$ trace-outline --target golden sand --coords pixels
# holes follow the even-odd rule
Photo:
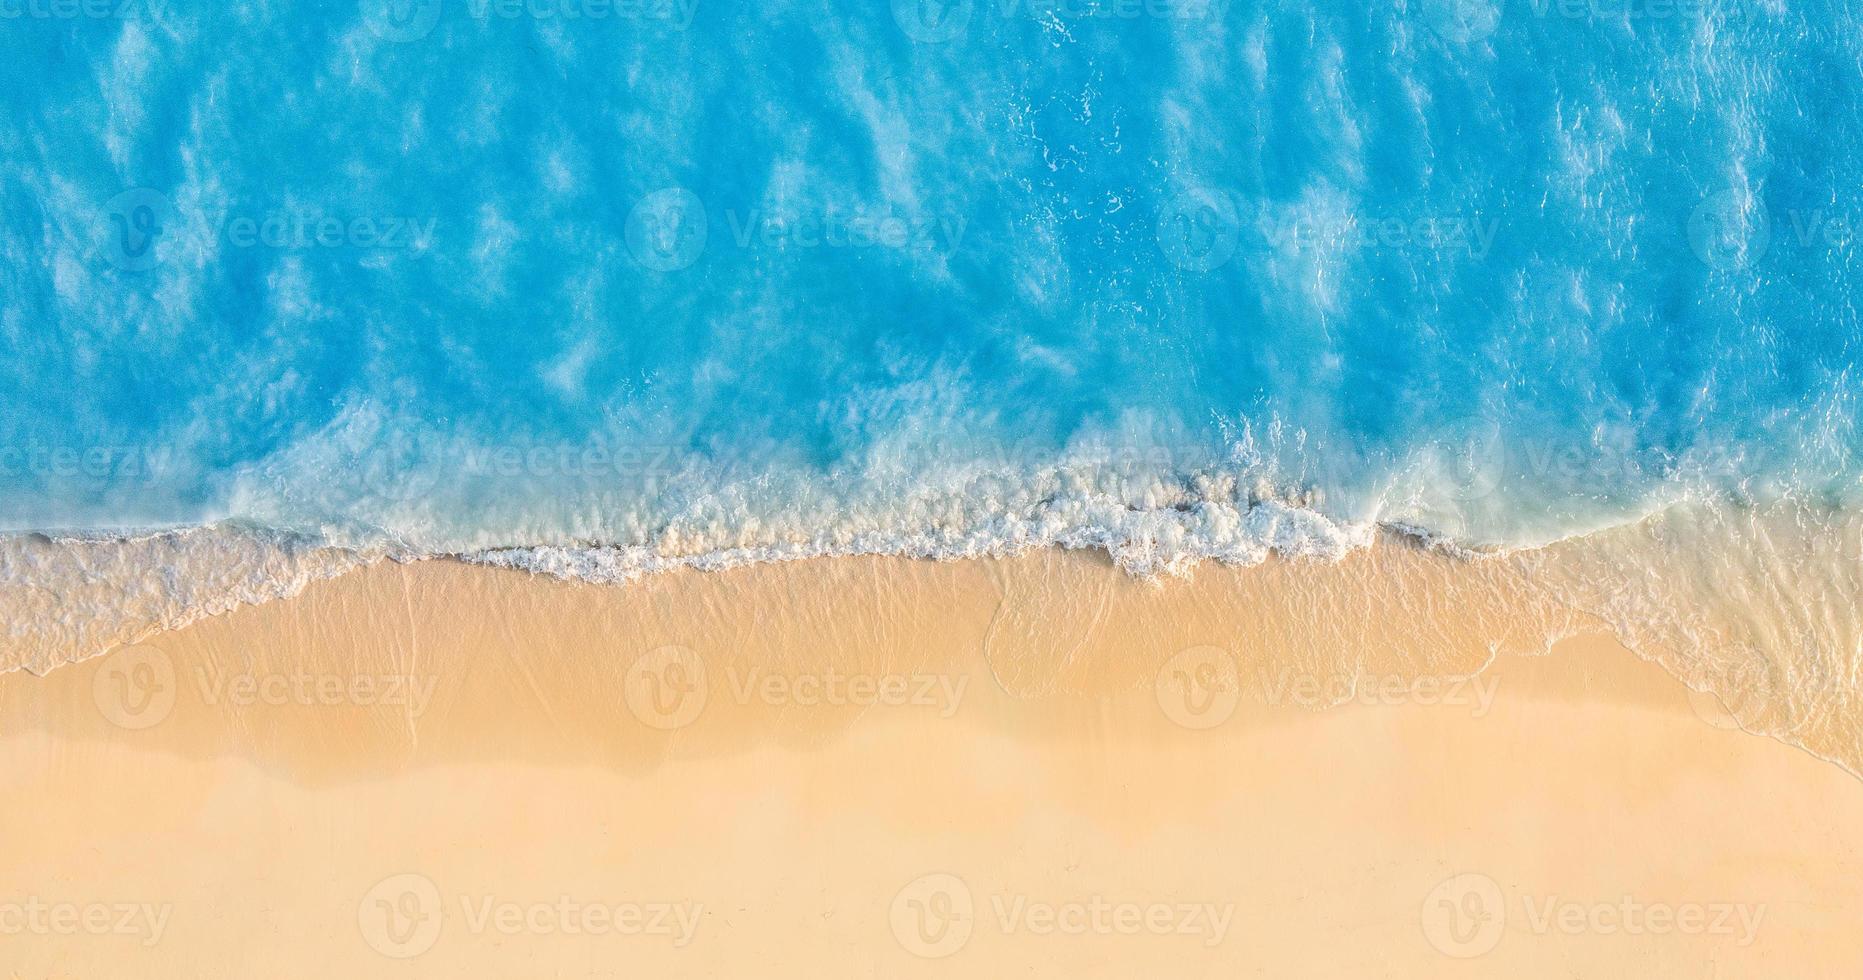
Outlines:
[[[1847,975],[1863,964],[1863,784],[1833,764],[1737,728],[1728,714],[1580,619],[1514,602],[1496,583],[1400,549],[1378,549],[1335,566],[1282,561],[1153,587],[1091,556],[1050,553],[1003,561],[840,559],[653,578],[624,588],[573,584],[448,562],[381,565],[49,673],[1,677],[0,962],[20,977],[1251,976],[1767,977]]]

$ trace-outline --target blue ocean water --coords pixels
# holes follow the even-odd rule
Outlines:
[[[400,554],[474,554],[562,572],[622,576],[659,567],[834,553],[981,554],[1041,545],[1102,548],[1143,574],[1283,552],[1338,556],[1391,527],[1474,548],[1530,548],[1639,520],[1679,502],[1807,500],[1848,508],[1858,488],[1858,225],[1863,222],[1863,15],[1833,0],[1440,0],[1339,4],[1188,0],[390,0],[195,5],[172,0],[0,0],[0,529],[97,537],[212,525]]]

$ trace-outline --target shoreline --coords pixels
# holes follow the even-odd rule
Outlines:
[[[527,581],[573,616],[666,602],[689,590],[704,607],[818,578],[836,589],[862,589],[877,574],[993,605],[1010,633],[1036,621],[1055,635],[1034,642],[1009,671],[1021,671],[1070,629],[1056,612],[1075,601],[1119,612],[1094,621],[1095,636],[1070,639],[1117,661],[1141,638],[1191,646],[1199,632],[1329,679],[1356,671],[1473,671],[1502,652],[1545,652],[1568,637],[1605,633],[1698,691],[1733,707],[1740,727],[1791,743],[1863,777],[1863,723],[1848,722],[1842,705],[1863,697],[1845,678],[1841,649],[1847,630],[1863,639],[1863,622],[1804,622],[1830,603],[1829,590],[1863,582],[1852,569],[1797,609],[1725,605],[1715,588],[1777,573],[1780,563],[1804,559],[1769,539],[1748,562],[1669,593],[1621,579],[1627,550],[1651,561],[1676,561],[1704,530],[1699,521],[1673,530],[1653,522],[1610,534],[1516,553],[1468,553],[1421,534],[1380,529],[1375,544],[1328,559],[1272,555],[1250,566],[1204,561],[1179,575],[1138,576],[1101,548],[1033,548],[995,557],[908,557],[904,555],[834,555],[716,566],[676,566],[617,582],[486,560],[486,553],[410,558],[331,548],[304,538],[288,551],[257,530],[215,555],[220,566],[196,582],[175,567],[156,577],[150,571],[192,554],[189,535],[154,535],[133,540],[138,547],[79,554],[72,540],[13,538],[0,567],[11,578],[83,579],[72,592],[27,584],[0,594],[0,610],[13,624],[13,655],[3,669],[41,675],[127,645],[163,642],[165,637],[328,588],[361,597],[386,583],[447,583],[482,573],[495,585],[474,590],[504,595],[508,581]],[[1837,661],[1796,661],[1773,653],[1808,627],[1832,634],[1810,638],[1837,647]],[[83,616],[120,591],[157,598],[126,619]],[[1863,521],[1828,527],[1836,538],[1863,536]],[[1799,578],[1833,569],[1822,552]],[[48,633],[42,623],[60,606],[65,625]],[[1825,550],[1799,526],[1800,551]],[[697,635],[726,629],[714,620],[688,626]],[[226,527],[198,527],[189,533],[220,535]],[[1221,619],[1223,609],[1244,613],[1235,623]],[[1775,513],[1762,531],[1786,526]],[[1728,531],[1717,517],[1707,531]]]
[[[0,575],[22,585],[0,592],[0,615],[13,625],[7,668],[40,675],[130,643],[147,642],[354,578],[369,583],[402,581],[392,569],[433,568],[406,581],[451,582],[465,569],[516,576],[537,586],[539,596],[581,595],[562,604],[565,616],[608,615],[642,601],[665,604],[689,590],[703,607],[780,588],[842,590],[870,588],[876,574],[996,607],[1012,640],[1028,648],[1004,669],[1039,677],[1056,644],[1081,644],[1082,656],[1118,660],[1140,640],[1185,648],[1213,636],[1244,655],[1267,650],[1266,663],[1334,679],[1360,670],[1471,673],[1498,653],[1542,653],[1565,638],[1603,632],[1734,712],[1739,727],[1790,743],[1863,778],[1863,697],[1848,649],[1863,642],[1863,616],[1844,604],[1863,589],[1863,568],[1843,559],[1848,541],[1863,547],[1863,517],[1791,509],[1730,516],[1710,511],[1675,513],[1538,549],[1476,554],[1409,531],[1379,530],[1373,544],[1330,558],[1269,556],[1251,565],[1204,560],[1180,574],[1138,575],[1104,547],[1035,547],[996,557],[836,556],[693,565],[629,572],[611,555],[602,569],[555,567],[549,554],[534,562],[494,561],[492,553],[415,558],[332,547],[311,538],[218,526],[118,543],[12,538],[0,552]],[[1070,637],[1059,607],[1079,601],[1102,611],[1091,636]],[[670,629],[728,631],[716,618]],[[1034,623],[1049,636],[1014,635]],[[506,612],[521,616],[526,604],[505,602]]]
[[[657,545],[498,545],[459,550],[416,551],[375,539],[376,530],[309,533],[240,520],[130,528],[0,531],[0,578],[13,588],[0,590],[0,615],[32,625],[15,636],[31,640],[0,664],[0,674],[19,668],[39,673],[240,608],[293,597],[312,583],[384,563],[453,563],[503,569],[574,583],[627,587],[665,575],[733,573],[762,566],[840,561],[1018,562],[1050,553],[1103,561],[1144,584],[1176,587],[1207,574],[1230,577],[1277,563],[1350,562],[1370,551],[1398,550],[1455,563],[1502,561],[1610,530],[1634,527],[1648,515],[1601,532],[1596,530],[1548,544],[1478,545],[1402,521],[1351,521],[1327,515],[1297,500],[1251,498],[1244,517],[1271,510],[1262,523],[1281,530],[1261,540],[1246,534],[1223,550],[1200,549],[1130,529],[1123,532],[1090,525],[997,540],[980,528],[956,534],[864,530],[832,544],[827,538],[660,553]],[[96,587],[105,595],[81,594],[80,602],[93,619],[114,621],[105,629],[50,622],[57,607],[32,601],[30,592],[90,591]],[[158,583],[178,594],[151,590],[156,569],[167,572]],[[1153,512],[1175,520],[1176,512]]]

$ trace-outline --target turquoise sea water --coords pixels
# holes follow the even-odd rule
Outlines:
[[[1863,221],[1863,15],[1846,2],[1480,0],[1331,4],[1190,0],[774,0],[416,0],[195,5],[171,0],[0,0],[0,529],[106,539],[203,526],[293,549],[457,555],[610,579],[662,567],[855,552],[964,556],[1049,544],[1101,548],[1140,574],[1289,553],[1340,555],[1391,527],[1481,549],[1533,547],[1631,523],[1676,505],[1752,507],[1787,499],[1845,513],[1858,488],[1858,230]],[[5,569],[20,587],[46,566],[16,560]]]

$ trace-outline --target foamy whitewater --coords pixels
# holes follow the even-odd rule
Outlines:
[[[663,570],[834,555],[982,556],[1047,546],[1101,549],[1138,576],[1189,575],[1202,560],[1250,565],[1275,553],[1336,559],[1395,530],[1466,556],[1587,552],[1565,598],[1631,632],[1675,621],[1677,657],[1824,658],[1855,673],[1858,334],[1855,226],[1863,215],[1863,20],[1849,3],[1470,0],[1328,5],[1187,0],[895,0],[889,3],[539,0],[430,0],[204,5],[151,0],[0,0],[0,331],[0,522],[10,664],[41,667],[387,558],[446,556],[611,582]],[[1735,602],[1720,637],[1684,636],[1692,602]],[[1754,555],[1787,555],[1797,590],[1755,587]]]

